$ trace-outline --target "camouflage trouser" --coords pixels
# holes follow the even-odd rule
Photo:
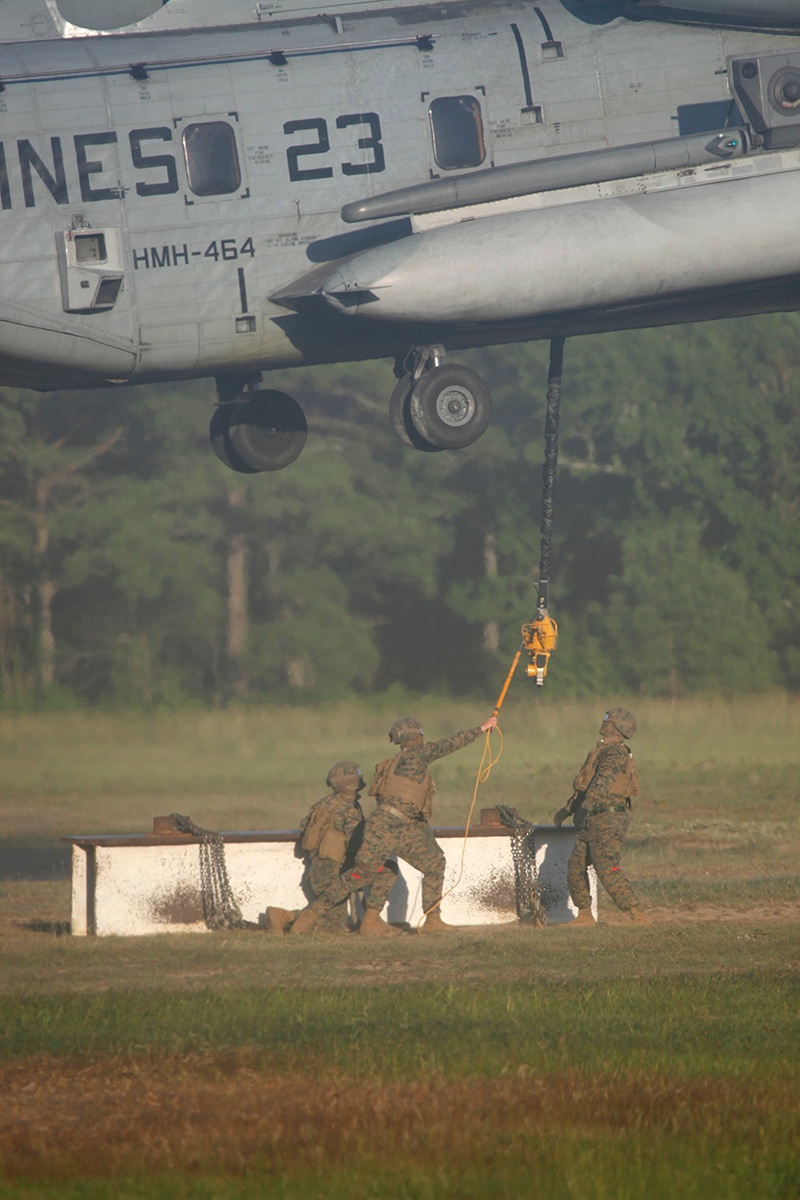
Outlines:
[[[630,818],[627,813],[615,813],[611,812],[586,817],[583,826],[577,830],[576,843],[568,861],[567,873],[570,894],[574,904],[581,910],[592,906],[587,873],[587,865],[593,865],[600,882],[612,899],[621,910],[627,911],[636,906],[637,898],[632,886],[618,865]]]
[[[312,891],[315,898],[319,896],[335,884],[339,878],[341,868],[341,864],[328,859],[312,856],[307,866],[305,877]],[[332,932],[344,932],[348,930],[348,906],[345,898],[334,907],[326,912],[320,924],[320,928]]]
[[[380,805],[366,821],[362,842],[352,870],[345,872],[311,907],[319,914],[325,912],[350,892],[369,885],[370,889],[365,906],[381,911],[397,874],[397,865],[386,857],[390,854],[397,855],[423,874],[422,889],[422,902],[426,912],[441,898],[444,880],[445,857],[426,821],[405,820],[392,814],[385,805]]]

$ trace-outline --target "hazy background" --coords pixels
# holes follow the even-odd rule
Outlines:
[[[403,446],[391,430],[387,409],[394,378],[386,360],[268,373],[265,384],[294,394],[309,414],[309,438],[299,461],[283,471],[244,477],[221,466],[208,443],[213,381],[47,394],[0,390],[0,683],[4,706],[225,704],[233,700],[308,703],[387,694],[401,710],[418,694],[487,699],[496,697],[537,598],[547,344],[531,343],[460,355],[485,375],[494,396],[495,416],[487,435],[466,450],[424,455]],[[545,691],[557,697],[740,695],[800,687],[798,508],[800,499],[800,317],[776,316],[572,339],[566,345],[550,606],[561,632]]]

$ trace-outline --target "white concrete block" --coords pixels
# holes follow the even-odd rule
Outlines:
[[[72,843],[72,931],[74,935],[132,936],[156,933],[207,933],[203,907],[200,840],[176,834],[166,836],[144,835],[64,838]],[[515,876],[509,830],[478,826],[465,841],[463,829],[436,829],[435,834],[446,855],[445,892],[441,910],[444,921],[464,927],[509,923],[517,920]],[[224,834],[225,862],[231,889],[245,920],[263,924],[267,905],[294,910],[309,902],[302,888],[303,859],[295,853],[297,831]],[[534,831],[535,858],[547,923],[558,924],[574,919],[576,911],[569,897],[566,870],[575,835],[574,829],[543,826]],[[399,858],[399,874],[384,911],[385,919],[414,927],[422,920],[421,874]],[[594,912],[596,916],[596,883],[590,870]]]

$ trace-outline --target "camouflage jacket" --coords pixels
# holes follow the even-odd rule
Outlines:
[[[300,848],[307,853],[343,860],[345,851],[356,833],[363,829],[364,815],[358,798],[351,792],[329,793],[316,802],[300,823],[301,835],[299,842]],[[329,837],[331,831],[340,836],[334,838]],[[338,852],[341,846],[341,858]]]
[[[425,742],[420,739],[409,740],[392,760],[385,759],[376,766],[376,777],[370,789],[370,795],[376,796],[379,801],[395,806],[415,818],[430,816],[433,785],[428,768],[431,763],[471,744],[481,733],[480,726],[433,742]],[[401,797],[381,789],[380,784],[386,769],[389,764],[394,775],[411,781],[419,787],[420,799],[419,804],[412,804],[407,797]],[[427,801],[423,800],[427,788]]]
[[[639,793],[638,778],[631,751],[623,741],[600,741],[590,753],[574,781],[575,790],[584,816],[620,808],[630,807],[630,799]]]

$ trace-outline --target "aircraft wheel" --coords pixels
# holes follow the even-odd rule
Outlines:
[[[231,445],[229,437],[229,424],[232,412],[236,405],[232,403],[224,403],[215,408],[211,418],[209,433],[211,445],[216,455],[223,464],[230,469],[243,474],[250,474],[259,473],[258,469],[247,465],[238,455]]]
[[[443,448],[431,444],[422,437],[412,422],[409,408],[412,386],[412,380],[410,376],[406,375],[398,381],[391,395],[389,405],[390,420],[395,433],[405,445],[424,452],[435,452]]]
[[[233,410],[228,421],[227,440],[236,458],[253,471],[275,471],[285,468],[298,458],[305,444],[307,436],[306,418],[300,405],[285,393],[269,390],[261,390],[252,393],[247,400],[232,405]]]
[[[464,366],[442,364],[424,373],[411,392],[409,407],[411,421],[420,435],[437,448],[463,448],[477,441],[489,425],[492,414],[492,402],[488,387],[477,373]]]

